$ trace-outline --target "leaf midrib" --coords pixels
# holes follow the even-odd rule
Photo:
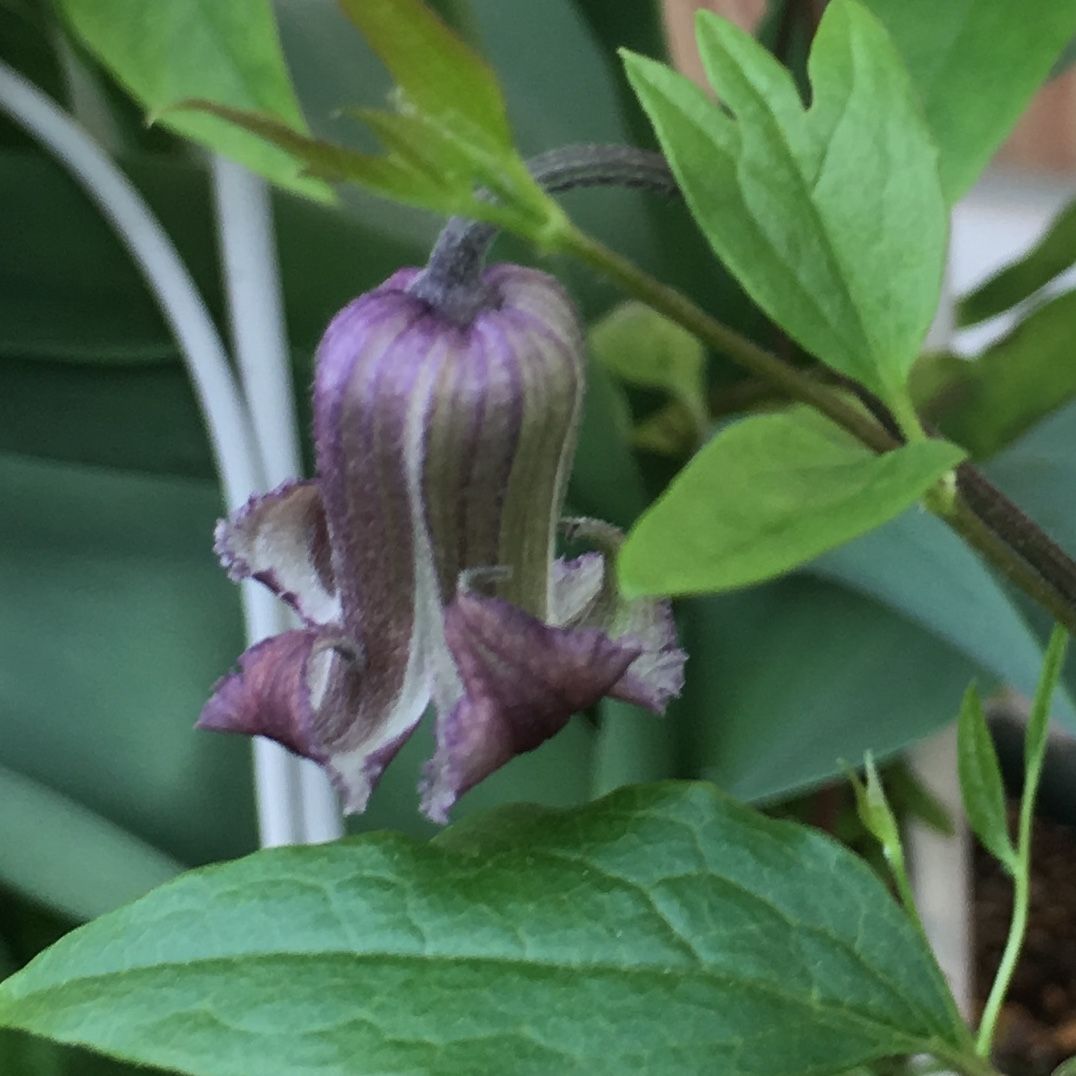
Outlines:
[[[13,998],[10,990],[0,990],[0,1027],[23,1027],[10,1019],[12,1011],[51,994],[155,974],[245,964],[279,962],[342,961],[351,965],[375,963],[415,964],[427,967],[432,964],[508,967],[566,974],[573,979],[586,972],[621,976],[656,977],[659,983],[669,983],[670,969],[654,965],[623,965],[592,962],[582,965],[487,955],[482,956],[428,955],[385,952],[297,951],[278,950],[270,953],[247,953],[228,958],[216,957],[169,961],[98,974],[73,977],[59,984],[34,989]],[[809,998],[786,993],[760,980],[726,974],[702,967],[695,967],[675,979],[694,977],[784,1003],[791,1009],[833,1025],[833,1017],[847,1021],[863,1033],[872,1035],[882,1048],[911,1052],[930,1049],[945,1040],[933,1033],[921,1036],[851,1008],[836,1004],[812,1002]],[[8,981],[17,984],[24,971]]]

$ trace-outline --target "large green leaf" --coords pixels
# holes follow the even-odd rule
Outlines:
[[[192,727],[212,681],[225,672],[242,645],[237,594],[214,563],[209,536],[221,506],[215,487],[201,483],[126,475],[0,456],[0,491],[6,508],[0,518],[0,719],[5,765],[63,794],[158,849],[190,864],[237,854],[255,847],[248,746],[194,733]],[[69,868],[68,885],[76,885],[85,868],[70,831],[55,849],[56,869]]]
[[[979,558],[955,533],[933,516],[913,509],[883,526],[818,558],[805,568],[814,575],[836,581],[877,600],[912,620],[998,679],[1029,696],[1034,691],[1042,661],[1042,646],[1020,609]],[[1076,711],[1067,696],[1058,698],[1058,712],[1070,720],[1076,720]]]
[[[0,767],[0,883],[76,919],[89,919],[127,903],[182,871],[179,863],[64,796],[7,768]]]
[[[1076,364],[1073,360],[1073,341],[1076,336],[1076,290],[1052,299],[1033,311],[1006,336],[989,346],[979,357],[971,361],[953,360],[944,366],[943,383],[928,409],[946,436],[966,447],[974,457],[989,457],[1076,395]]]
[[[951,0],[940,5],[933,0],[864,0],[889,30],[920,94],[930,128],[939,148],[942,183],[949,201],[955,202],[972,184],[1076,32],[1076,0]]]
[[[285,65],[269,0],[234,0],[208,7],[203,0],[161,0],[148,6],[140,0],[59,0],[63,12],[76,34],[151,113],[158,113],[187,98],[205,97],[233,107],[255,109],[277,118],[300,131],[306,128]],[[318,181],[298,175],[294,162],[287,154],[217,118],[192,112],[163,112],[161,121],[176,131],[236,159],[278,183],[319,200],[331,197],[327,188]]]
[[[0,155],[0,200],[11,211],[0,215],[0,356],[117,363],[177,360],[177,349],[139,272],[118,239],[80,189],[55,162],[30,151],[3,151]],[[394,219],[368,205],[346,213],[277,192],[273,204],[288,325],[293,344],[302,349],[312,348],[330,318],[345,302],[384,279],[400,265],[422,263],[431,233],[407,235]],[[191,161],[142,157],[123,160],[124,167],[168,232],[214,314],[224,323],[211,194],[205,167]]]
[[[855,0],[834,0],[822,21],[811,55],[812,106],[806,113],[791,75],[754,39],[728,22],[700,12],[697,36],[709,79],[735,120],[688,80],[660,64],[629,53],[627,68],[694,214],[718,254],[756,302],[796,340],[829,366],[859,381],[889,401],[902,398],[905,380],[936,309],[944,260],[947,213],[937,177],[935,152],[905,70],[882,26]]]
[[[966,684],[981,671],[958,652],[898,614],[843,587],[800,576],[753,589],[684,603],[684,646],[693,657],[688,666],[684,705],[694,717],[691,757],[696,775],[706,777],[739,798],[772,801],[831,779],[841,772],[840,759],[852,763],[870,750],[883,758],[953,720]]]
[[[1076,440],[1076,404],[1070,404],[1038,424],[984,466],[987,475],[1070,554],[1076,555],[1076,503],[1071,494],[1076,475],[1072,450]]]
[[[0,1022],[204,1076],[258,1073],[505,1072],[619,1073],[630,1070],[801,1076],[837,1073],[874,1058],[920,1051],[957,1054],[967,1049],[967,1035],[928,952],[869,867],[818,831],[763,817],[724,799],[707,786],[667,784],[628,789],[574,812],[513,810],[463,826],[426,846],[387,834],[317,848],[279,849],[188,876],[72,935],[0,987]]]
[[[720,432],[690,462],[634,527],[619,557],[621,584],[633,595],[717,592],[772,578],[895,517],[920,498],[935,481],[959,462],[964,453],[954,445],[937,440],[909,444],[884,455],[874,455],[837,427],[813,413],[800,409],[742,420]]]

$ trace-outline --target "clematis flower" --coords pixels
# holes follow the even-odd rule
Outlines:
[[[317,476],[256,497],[217,528],[216,550],[231,578],[260,580],[298,613],[304,626],[265,640],[241,655],[237,670],[219,681],[198,722],[201,728],[267,736],[328,770],[349,813],[361,812],[381,774],[432,704],[436,711],[436,754],[425,770],[422,810],[440,823],[461,794],[519,753],[534,749],[603,695],[623,699],[660,712],[681,687],[683,660],[667,602],[624,602],[616,592],[610,558],[621,536],[607,524],[575,519],[567,529],[595,550],[569,560],[555,558],[555,544],[584,390],[583,347],[572,304],[554,279],[534,270],[501,264],[483,272],[481,298],[464,318],[421,297],[420,271],[408,268],[345,307],[331,323],[317,351],[314,397]]]

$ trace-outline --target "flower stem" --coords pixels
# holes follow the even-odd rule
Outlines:
[[[815,408],[876,452],[890,451],[902,445],[904,436],[923,436],[911,406],[897,419],[896,428],[888,429],[860,403],[771,354],[706,313],[682,293],[658,281],[630,261],[574,227],[560,236],[559,247],[618,283],[623,288],[791,398]],[[927,496],[925,505],[960,535],[1011,582],[1050,612],[1055,619],[1076,633],[1076,590],[1069,594],[1066,578],[1076,579],[1076,564],[1033,523],[1019,512],[993,510],[1007,500],[969,464],[963,464],[957,486],[943,480]],[[976,496],[971,504],[964,490],[975,490]]]
[[[819,410],[875,451],[883,452],[899,447],[900,442],[885,430],[856,403],[758,346],[708,314],[680,292],[656,280],[633,263],[574,227],[560,238],[560,247],[617,282],[627,291],[690,331],[697,337],[793,398]]]

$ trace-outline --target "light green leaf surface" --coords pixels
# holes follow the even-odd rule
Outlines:
[[[234,108],[203,99],[188,99],[179,103],[179,111],[203,113],[221,119],[265,140],[291,155],[310,174],[331,182],[352,181],[379,195],[442,213],[467,213],[502,222],[506,219],[503,207],[491,206],[481,209],[472,195],[470,180],[451,167],[440,175],[416,161],[394,154],[380,156],[357,152],[342,145],[311,137],[272,117],[256,111]],[[405,127],[409,122],[405,117],[400,124]],[[452,162],[456,163],[457,155],[453,151]]]
[[[940,150],[941,179],[949,202],[954,202],[970,187],[1076,33],[1076,0],[945,0],[864,0],[888,29],[919,93],[930,129]]]
[[[881,760],[952,721],[967,683],[980,671],[959,652],[882,605],[842,587],[800,575],[751,589],[682,603],[683,645],[690,655],[683,709],[696,717],[683,757],[696,767],[691,773],[708,778],[737,798],[771,802],[840,776],[840,761],[861,758],[870,749]]]
[[[719,256],[753,298],[789,335],[822,361],[891,401],[899,397],[936,308],[945,253],[947,212],[937,176],[936,152],[900,59],[880,24],[855,0],[837,0],[827,8],[811,54],[812,107],[805,112],[791,75],[751,36],[713,15],[699,13],[698,38],[708,77],[735,120],[685,78],[646,58],[627,54],[628,74],[652,121],[696,219]]]
[[[946,363],[940,389],[928,409],[947,437],[963,445],[974,457],[983,458],[995,453],[1076,395],[1076,363],[1073,359],[1073,341],[1076,337],[1076,290],[1050,300],[1033,311],[1008,334],[987,348],[978,358],[968,361],[955,359]]]
[[[86,920],[109,911],[140,896],[180,873],[183,868],[178,862],[68,798],[6,767],[0,767],[0,883],[73,919]]]
[[[161,123],[226,155],[294,191],[326,201],[332,194],[320,181],[298,176],[292,159],[282,151],[214,116],[164,111],[186,98],[207,98],[224,105],[262,112],[301,132],[306,129],[284,61],[270,0],[235,0],[207,5],[206,0],[160,0],[148,5],[141,0],[60,0],[60,7],[73,31],[151,114],[160,114]]]
[[[984,846],[1012,875],[1017,870],[1017,852],[1012,842],[1007,819],[1005,797],[999,762],[976,687],[972,684],[965,693],[958,719],[958,768],[962,797],[971,827]]]
[[[496,77],[485,61],[454,33],[420,0],[342,0],[342,7],[390,71],[396,83],[419,112],[443,120],[446,126],[466,124],[468,139],[477,138],[500,150],[505,155],[512,155],[512,142],[503,99]]]
[[[966,1036],[940,975],[907,920],[866,865],[834,841],[808,828],[764,818],[700,785],[664,784],[625,790],[574,812],[511,810],[424,846],[390,834],[319,847],[274,850],[192,874],[70,936],[0,988],[0,1023],[203,1076],[424,1073],[612,1073],[641,1070],[738,1076],[820,1076],[897,1053],[966,1049]]]
[[[680,326],[640,302],[630,301],[616,307],[591,327],[588,334],[588,343],[596,359],[626,384],[664,391],[680,404],[693,422],[696,437],[702,437],[708,426],[704,379],[705,352],[698,340]]]
[[[622,587],[632,595],[717,592],[773,578],[889,520],[917,501],[938,478],[957,464],[964,455],[955,445],[935,440],[909,444],[877,457],[829,422],[802,409],[745,419],[721,431],[696,455],[634,527],[618,559]]]
[[[495,74],[478,53],[419,0],[342,0],[342,7],[390,71],[402,95],[396,113],[367,114],[365,118],[399,159],[451,184],[454,179],[465,192],[476,181],[488,186],[510,205],[544,226],[561,219],[555,204],[544,195],[515,151],[508,123],[505,102]],[[511,227],[508,217],[500,221]],[[484,219],[496,219],[482,212]]]

